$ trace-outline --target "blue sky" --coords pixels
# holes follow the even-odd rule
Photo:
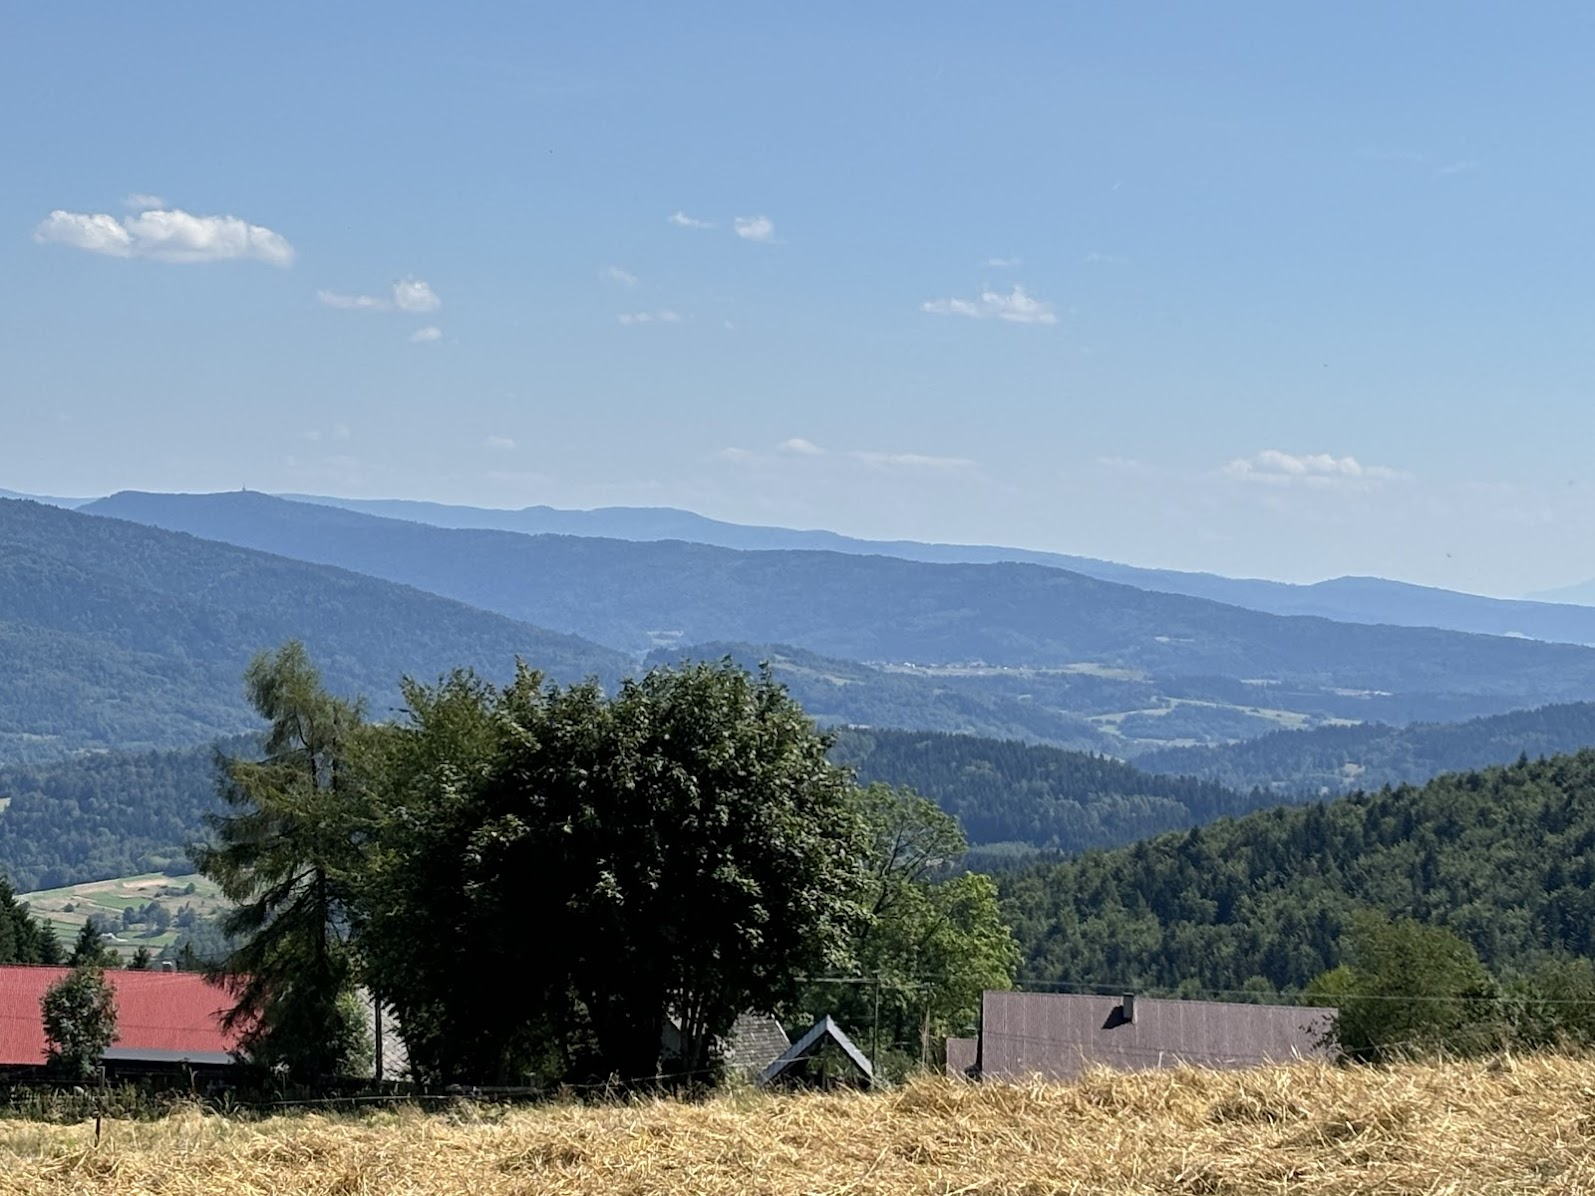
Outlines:
[[[1588,137],[1595,10],[1579,5],[1060,5],[347,5],[8,6],[0,30],[0,487],[49,493],[250,488],[515,505],[679,505],[735,520],[826,527],[861,535],[1013,543],[1143,563],[1306,580],[1350,571],[1510,595],[1595,575],[1595,385]]]

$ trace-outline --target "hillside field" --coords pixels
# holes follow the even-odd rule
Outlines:
[[[1381,1193],[1583,1193],[1595,1182],[1595,1124],[1589,1112],[1595,1062],[1552,1056],[1466,1064],[1409,1065],[1386,1069],[1296,1065],[1238,1072],[1166,1071],[1126,1075],[1098,1072],[1071,1086],[976,1086],[926,1079],[882,1095],[730,1095],[700,1104],[664,1102],[548,1106],[509,1112],[465,1106],[429,1114],[406,1110],[352,1118],[301,1114],[242,1121],[186,1110],[158,1122],[109,1122],[96,1148],[93,1126],[0,1122],[0,1189],[21,1196],[138,1192],[224,1196],[231,1193],[494,1193],[638,1196],[847,1193],[851,1196],[975,1193],[1038,1196],[1066,1193]]]
[[[21,894],[18,899],[27,905],[35,916],[51,925],[63,947],[69,950],[85,921],[96,914],[115,934],[107,945],[125,960],[141,945],[153,955],[176,939],[179,932],[175,922],[185,907],[191,908],[198,919],[213,918],[224,905],[215,883],[197,874],[174,877],[161,873],[149,873]],[[158,932],[146,921],[123,928],[124,909],[145,907],[152,902],[164,908],[174,921],[167,929]]]

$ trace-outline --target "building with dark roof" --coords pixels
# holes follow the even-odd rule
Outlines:
[[[1232,1068],[1299,1059],[1331,1057],[1323,1039],[1336,1011],[1327,1008],[1076,994],[988,991],[983,994],[981,1023],[972,1074],[981,1079],[1069,1081],[1095,1066],[1129,1071],[1181,1066]],[[967,1047],[948,1040],[949,1068],[955,1056],[967,1057]]]
[[[189,1065],[208,1068],[230,1066],[239,1040],[238,1032],[225,1030],[221,1023],[232,1004],[226,992],[196,973],[152,971],[106,970],[105,977],[114,994],[117,1013],[117,1038],[104,1056],[109,1070],[167,1069]],[[0,1071],[42,1067],[47,1062],[47,1048],[40,1002],[47,989],[71,971],[65,967],[4,965],[0,967]]]

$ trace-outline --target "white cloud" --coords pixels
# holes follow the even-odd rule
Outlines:
[[[438,310],[442,305],[441,299],[425,281],[407,277],[394,283],[392,288],[393,304],[398,310],[411,313],[423,313]]]
[[[736,217],[734,223],[734,228],[737,236],[743,239],[759,243],[774,243],[776,239],[773,221],[762,215],[750,217]]]
[[[640,279],[634,274],[618,266],[610,265],[603,268],[601,272],[601,277],[609,281],[615,282],[627,287],[635,287]]]
[[[968,458],[935,456],[913,453],[866,451],[860,450],[848,454],[854,459],[871,467],[937,470],[962,470],[976,467],[977,462]]]
[[[691,217],[681,210],[677,210],[668,219],[670,223],[678,227],[694,229],[710,229],[714,227],[714,223]]]
[[[504,451],[514,450],[517,446],[516,440],[502,435],[489,435],[483,441],[484,447],[495,450]]]
[[[1450,176],[1465,173],[1479,168],[1481,164],[1475,160],[1457,160],[1445,164],[1438,168],[1437,173],[1442,176]]]
[[[782,442],[778,447],[781,451],[807,456],[821,455],[826,451],[811,441],[801,437],[794,437]]]
[[[678,312],[668,309],[664,309],[654,312],[648,312],[622,313],[617,316],[617,320],[620,324],[628,326],[655,323],[655,322],[673,324],[681,322],[683,318]]]
[[[166,206],[164,199],[157,195],[147,193],[133,192],[124,197],[123,204],[127,209],[142,211],[153,209],[160,209]]]
[[[997,268],[1010,268],[1019,266],[1022,263],[1019,257],[995,257],[988,258],[984,264],[988,267]]]
[[[1036,299],[1021,286],[1015,285],[1007,295],[988,289],[983,291],[976,301],[953,298],[926,301],[920,305],[923,312],[940,315],[955,315],[978,319],[995,318],[1015,323],[1052,325],[1058,322],[1050,304]]]
[[[317,301],[327,307],[343,310],[387,310],[390,305],[386,300],[373,296],[338,293],[326,290],[317,290]]]
[[[441,329],[434,325],[427,325],[411,333],[408,339],[411,343],[421,344],[428,343],[434,343],[441,340],[443,335]]]
[[[719,450],[716,455],[721,459],[737,463],[753,463],[759,459],[759,454],[747,449],[731,446]]]
[[[362,294],[349,294],[323,290],[317,292],[317,300],[325,306],[342,310],[387,311],[392,310],[415,314],[437,311],[442,305],[442,301],[426,282],[408,277],[393,283],[389,298]]]
[[[187,263],[227,260],[255,260],[282,267],[290,265],[295,253],[289,242],[273,230],[230,216],[198,216],[176,209],[151,209],[120,218],[111,215],[54,211],[34,229],[34,239],[41,243],[59,244],[109,256]]]
[[[1318,489],[1338,488],[1355,489],[1370,489],[1388,482],[1406,479],[1409,475],[1398,469],[1384,466],[1363,464],[1352,456],[1336,457],[1329,453],[1293,454],[1274,449],[1266,449],[1249,458],[1237,458],[1224,465],[1221,471],[1225,476],[1239,481],[1274,486],[1294,486]]]
[[[1088,264],[1098,264],[1119,265],[1126,264],[1129,258],[1118,255],[1094,251],[1087,253],[1082,260]]]

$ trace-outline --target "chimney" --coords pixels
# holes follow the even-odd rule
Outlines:
[[[1135,993],[1124,993],[1121,998],[1121,1015],[1125,1023],[1135,1023]]]

